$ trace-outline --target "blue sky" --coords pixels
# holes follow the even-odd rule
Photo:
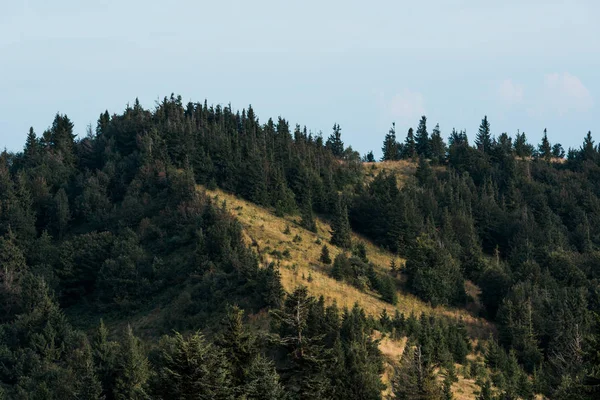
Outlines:
[[[491,2],[458,0],[438,1],[280,1],[212,1],[98,0],[93,2],[70,0],[19,0],[0,4],[0,146],[20,151],[30,125],[39,133],[48,127],[57,111],[67,114],[75,123],[77,133],[84,135],[87,124],[95,125],[99,114],[106,109],[119,113],[137,97],[145,107],[153,107],[156,101],[171,93],[181,94],[185,101],[207,101],[242,108],[251,103],[263,122],[279,115],[328,136],[335,121],[341,125],[344,140],[362,153],[372,149],[379,155],[383,137],[394,121],[400,138],[425,113],[431,126],[438,122],[445,137],[454,126],[474,136],[483,115],[487,114],[494,133],[525,131],[531,142],[538,142],[545,127],[552,142],[560,142],[566,147],[579,147],[588,129],[600,140],[599,103],[600,89],[600,3],[596,1],[510,0]]]

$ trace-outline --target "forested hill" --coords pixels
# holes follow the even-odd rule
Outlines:
[[[597,398],[600,386],[600,153],[588,132],[580,149],[570,149],[566,157],[561,146],[544,139],[538,147],[528,144],[525,134],[492,136],[488,118],[484,118],[473,146],[464,132],[452,132],[446,144],[437,125],[429,134],[426,117],[399,142],[393,126],[383,143],[384,161],[417,163],[415,176],[399,178],[391,167],[374,176],[373,153],[361,156],[343,143],[340,125],[325,139],[281,118],[261,123],[251,107],[243,111],[197,103],[184,104],[173,95],[149,111],[136,103],[121,114],[102,113],[86,137],[76,138],[69,117],[60,113],[39,137],[31,128],[23,152],[0,155],[0,398],[35,399],[193,399],[381,399],[383,362],[373,331],[409,340],[391,385],[396,398],[450,398],[457,362],[481,385],[479,399],[531,398],[538,393],[553,399]],[[316,232],[315,214],[331,221],[331,244],[346,250],[332,259],[324,242],[320,262],[329,269],[332,277],[394,304],[397,287],[405,288],[433,306],[462,307],[476,300],[464,290],[466,280],[480,287],[481,315],[496,324],[498,334],[474,348],[477,361],[468,358],[472,345],[461,322],[424,315],[368,315],[358,305],[348,310],[312,297],[304,286],[285,293],[277,262],[265,263],[243,239],[241,224],[224,207],[196,188],[198,184],[240,196],[279,215],[300,214],[302,228]],[[405,265],[373,266],[363,243],[352,240],[351,229],[406,260]],[[126,324],[131,315],[146,315],[150,327],[141,338]],[[154,324],[150,310],[168,309],[167,317]],[[250,324],[249,318],[267,314],[263,323]]]

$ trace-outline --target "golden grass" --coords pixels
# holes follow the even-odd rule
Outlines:
[[[298,216],[276,217],[273,212],[220,190],[206,192],[220,204],[225,201],[226,207],[242,223],[248,244],[254,245],[264,263],[273,261],[279,263],[282,283],[286,291],[290,292],[300,285],[306,286],[311,294],[316,297],[323,296],[327,304],[336,302],[338,306],[351,308],[356,302],[370,315],[379,315],[384,308],[391,316],[397,310],[407,315],[413,312],[417,315],[423,312],[457,319],[462,317],[474,336],[487,338],[491,328],[490,324],[463,309],[444,307],[432,307],[399,287],[398,293],[398,303],[394,306],[381,300],[377,293],[361,291],[355,287],[331,278],[329,274],[330,266],[323,265],[319,260],[322,245],[327,244],[332,259],[343,250],[329,243],[331,237],[330,226],[323,220],[317,219],[318,233],[310,232],[299,226]],[[360,240],[365,243],[369,260],[374,263],[381,272],[387,273],[392,259],[402,266],[405,260],[380,248],[359,235],[353,234],[353,241]],[[270,254],[273,250],[289,252],[289,258],[279,259]],[[302,241],[293,241],[296,236],[300,237]],[[289,226],[289,234],[284,233]],[[321,240],[321,244],[317,244],[317,240]]]
[[[391,316],[397,310],[407,315],[413,312],[418,315],[422,312],[455,319],[463,318],[472,336],[486,339],[493,328],[487,321],[476,317],[467,310],[445,307],[434,308],[407,292],[399,285],[397,306],[392,305],[381,300],[377,293],[360,291],[355,287],[344,282],[340,282],[330,277],[329,273],[331,266],[322,264],[319,260],[323,244],[327,244],[332,259],[343,250],[329,243],[331,236],[329,223],[321,219],[317,219],[317,234],[301,228],[298,216],[276,217],[273,212],[220,190],[207,191],[205,191],[220,205],[225,200],[226,207],[242,224],[247,243],[255,248],[264,263],[274,262],[279,263],[283,286],[288,293],[300,285],[306,286],[310,294],[317,297],[323,296],[327,304],[335,303],[340,307],[350,308],[357,302],[368,314],[378,316],[384,308]],[[391,378],[406,346],[406,338],[396,341],[376,333],[375,338],[380,340],[379,347],[385,359],[385,369],[382,380],[386,387],[382,395],[386,398],[391,398]],[[353,241],[361,240],[365,243],[369,260],[374,263],[381,272],[388,273],[390,262],[394,259],[397,265],[404,266],[404,259],[382,249],[363,237],[353,234]],[[459,382],[455,383],[452,388],[457,400],[476,398],[474,394],[480,390],[473,380],[460,376]],[[281,259],[270,254],[273,250],[289,252],[289,256]],[[477,287],[469,283],[467,289],[472,296],[478,295]],[[296,236],[300,237],[301,241],[293,240]],[[406,162],[393,162],[400,164],[409,164]],[[399,164],[394,168],[402,168]],[[289,233],[284,233],[289,227]]]

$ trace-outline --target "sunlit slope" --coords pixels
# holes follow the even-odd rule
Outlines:
[[[282,218],[276,216],[273,212],[220,190],[206,191],[219,204],[225,203],[227,209],[236,216],[242,225],[249,244],[253,246],[264,263],[274,262],[279,263],[284,288],[289,292],[294,290],[299,285],[305,285],[313,296],[324,296],[326,303],[336,302],[340,307],[352,307],[356,302],[372,315],[379,315],[384,308],[391,316],[397,310],[407,315],[413,312],[418,315],[422,312],[454,318],[462,317],[474,336],[486,336],[491,328],[488,322],[474,316],[464,309],[441,307],[433,308],[409,293],[398,282],[398,302],[395,306],[381,300],[376,292],[363,292],[351,285],[333,279],[329,274],[331,266],[322,264],[319,260],[323,243],[328,246],[332,259],[343,250],[329,243],[331,235],[329,223],[317,218],[318,233],[313,233],[299,226],[299,217],[289,216]],[[365,242],[369,260],[375,264],[380,273],[389,273],[389,267],[392,260],[401,265],[404,260],[376,246],[359,235],[353,234],[353,240]]]

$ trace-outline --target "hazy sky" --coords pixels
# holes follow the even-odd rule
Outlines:
[[[338,0],[271,1],[95,0],[21,0],[0,2],[0,146],[20,151],[30,125],[40,134],[49,126],[57,110],[74,120],[76,132],[84,135],[87,124],[95,126],[100,111],[120,112],[138,96],[143,106],[154,107],[155,101],[171,93],[181,94],[185,101],[204,101],[242,108],[251,103],[262,122],[279,115],[328,136],[335,121],[341,125],[344,141],[362,152],[372,149],[379,155],[382,139],[394,120],[401,139],[410,125],[415,127],[421,114],[427,115],[431,128],[438,121],[445,137],[453,127],[466,130],[472,138],[484,114],[489,116],[493,133],[525,131],[531,141],[537,143],[545,127],[552,142],[559,141],[566,147],[579,146],[588,129],[600,140],[600,23],[599,1],[508,0],[502,1],[366,1]]]

